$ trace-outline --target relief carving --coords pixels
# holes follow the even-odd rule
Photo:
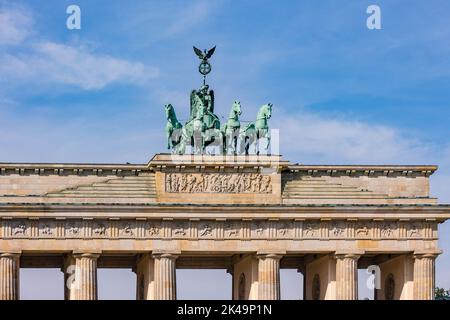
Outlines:
[[[367,237],[369,236],[370,228],[366,225],[368,224],[362,223],[364,224],[359,224],[357,228],[356,229],[356,235],[359,237]]]
[[[176,236],[186,236],[186,233],[183,223],[177,223],[177,224],[173,230],[173,235]]]
[[[256,237],[258,238],[263,236],[265,228],[264,227],[263,222],[258,221],[254,226],[254,230],[255,236]]]
[[[366,221],[354,222],[354,232],[347,232],[347,226],[345,221],[337,220],[324,224],[316,220],[303,221],[301,227],[289,220],[274,221],[262,220],[245,221],[237,220],[229,220],[220,222],[218,232],[214,231],[216,227],[216,222],[209,220],[202,220],[196,223],[196,232],[190,232],[191,221],[186,220],[164,221],[158,220],[145,221],[121,220],[116,227],[117,232],[108,233],[108,221],[104,220],[83,221],[74,219],[56,223],[53,219],[40,219],[37,230],[38,234],[34,236],[45,238],[57,237],[78,238],[83,236],[94,238],[133,238],[139,234],[137,230],[145,229],[145,234],[138,237],[143,238],[164,238],[207,239],[215,237],[227,239],[239,239],[243,236],[247,239],[289,239],[293,237],[297,238],[314,239],[321,237],[332,239],[355,239],[368,238],[377,234],[383,239],[394,239],[398,237],[414,239],[426,236],[424,224],[418,220],[404,225],[404,232],[399,234],[397,222],[391,221],[380,222],[373,224],[377,229],[372,229],[372,224]],[[27,221],[18,218],[10,223],[11,231],[8,237],[24,238],[33,230],[28,226]],[[84,234],[84,227],[92,231]],[[62,227],[65,232],[59,232],[57,227]],[[166,228],[170,232],[165,232]]]
[[[106,228],[103,223],[97,222],[96,223],[96,224],[92,231],[94,235],[100,236],[104,236],[106,233]]]
[[[385,238],[389,238],[393,237],[394,227],[391,223],[387,223],[383,225],[381,229],[381,236]]]
[[[317,232],[316,227],[314,223],[306,223],[303,231],[304,233],[304,237],[308,238],[312,238],[317,236]]]
[[[289,224],[287,223],[283,223],[279,225],[278,233],[281,237],[285,237],[289,236],[290,232]]]
[[[187,174],[177,173],[168,173],[166,175],[165,188],[166,192],[173,193],[257,193],[272,193],[272,189],[271,176],[257,173],[232,173],[228,174],[210,173],[191,173]]]
[[[332,224],[331,233],[333,237],[342,237],[344,234],[345,228],[338,223],[336,222]]]
[[[208,237],[212,236],[212,232],[213,230],[210,224],[203,224],[199,229],[199,233],[200,237]]]
[[[147,232],[150,237],[156,237],[160,236],[160,230],[161,230],[160,226],[155,223],[149,223],[146,228]]]
[[[80,229],[75,222],[69,222],[68,226],[67,227],[67,235],[70,236],[77,237],[79,235],[80,231]]]
[[[40,225],[39,231],[40,229],[40,234],[44,235],[45,236],[51,236],[53,233],[53,226],[47,223]]]
[[[416,224],[412,224],[410,227],[409,232],[409,237],[413,237],[411,238],[417,237],[421,237],[422,233],[421,235],[421,230],[419,228]]]
[[[237,227],[232,223],[227,223],[225,226],[225,233],[226,237],[232,238],[234,237],[238,237],[239,235],[239,228]]]
[[[134,232],[133,227],[131,224],[131,223],[128,222],[124,224],[120,231],[121,235],[126,237],[130,237],[134,236]]]
[[[25,236],[26,234],[26,226],[25,222],[21,222],[23,221],[19,222],[13,226],[12,231],[13,236]]]

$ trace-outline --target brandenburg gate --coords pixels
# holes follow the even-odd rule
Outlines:
[[[177,120],[172,105],[166,105],[168,146],[173,153],[157,154],[146,164],[68,164],[0,163],[0,299],[19,299],[19,268],[60,268],[64,275],[65,299],[97,300],[97,268],[131,268],[136,274],[136,299],[176,299],[176,268],[226,269],[232,276],[232,299],[280,299],[280,268],[296,269],[303,274],[303,299],[358,299],[358,269],[377,266],[375,299],[434,299],[435,259],[441,252],[438,247],[438,225],[450,217],[450,206],[438,204],[429,192],[429,178],[438,168],[430,165],[305,165],[293,163],[267,152],[270,140],[267,124],[272,108],[271,103],[262,107],[254,123],[241,127],[239,122],[240,104],[235,102],[225,128],[219,126],[214,111],[214,95],[204,83],[201,89],[191,93],[191,117],[184,126]],[[208,142],[216,142],[224,138],[225,146],[221,155],[209,155],[204,152]],[[213,53],[197,50],[201,63],[199,70],[206,75],[211,69],[207,60]],[[251,152],[251,133],[262,142],[262,152]]]

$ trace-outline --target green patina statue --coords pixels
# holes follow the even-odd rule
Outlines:
[[[241,128],[241,124],[239,118],[242,112],[240,102],[236,101],[233,104],[227,122],[221,127],[219,118],[214,112],[214,91],[209,89],[209,87],[206,83],[206,75],[210,73],[211,66],[208,60],[215,51],[215,47],[209,50],[202,51],[194,47],[195,52],[201,60],[199,67],[199,71],[203,76],[203,84],[199,90],[192,90],[190,98],[190,117],[184,126],[178,121],[173,106],[170,104],[165,105],[167,122],[166,126],[167,146],[176,154],[185,154],[188,146],[190,147],[190,153],[195,154],[213,153],[226,154],[249,154],[251,145],[254,145],[255,154],[265,153],[269,153],[270,141],[270,132],[268,124],[268,120],[271,116],[272,110],[272,104],[267,104],[262,106],[259,111],[255,122],[251,122]],[[265,138],[265,142],[261,149],[259,140]],[[208,151],[206,147],[210,147]]]

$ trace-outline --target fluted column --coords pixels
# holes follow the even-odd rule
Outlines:
[[[358,300],[358,272],[357,263],[360,255],[356,254],[336,254],[336,300]]]
[[[157,300],[176,300],[176,259],[178,255],[170,253],[158,253],[153,255],[155,266],[154,264],[155,298]]]
[[[257,256],[259,260],[258,265],[258,299],[263,300],[280,300],[280,260],[282,257],[281,255],[273,254],[258,254]]]
[[[435,259],[437,256],[437,254],[414,254],[414,273],[413,277],[414,281],[414,296],[413,294],[415,300],[433,300],[435,295],[434,296],[435,278]]]
[[[63,272],[64,276],[64,299],[67,300],[74,300],[76,299],[75,294],[75,276],[76,264],[75,259],[72,254],[67,254],[64,258],[63,264],[61,270]]]
[[[0,253],[0,300],[19,300],[19,281],[20,261],[19,263],[20,253]]]
[[[74,298],[77,300],[97,300],[98,296],[97,281],[97,260],[100,255],[97,253],[78,253],[74,255],[76,267],[75,270],[75,282],[73,286],[72,290],[75,290]]]

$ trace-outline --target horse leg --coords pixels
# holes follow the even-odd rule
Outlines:
[[[259,144],[260,134],[258,129],[256,132],[255,139],[256,137],[255,142],[255,147],[256,155],[259,155],[260,153],[259,148]]]
[[[245,137],[245,143],[244,141],[245,147],[245,155],[249,155],[249,149],[250,145],[249,140],[251,140],[247,137]]]

